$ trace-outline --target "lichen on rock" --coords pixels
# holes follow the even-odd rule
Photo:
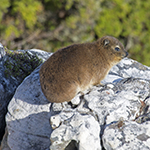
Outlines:
[[[11,77],[9,76],[16,78],[18,80],[22,80],[20,81],[21,83],[23,79],[27,76],[37,67],[43,62],[42,59],[38,58],[38,56],[36,55],[31,54],[27,51],[11,51],[7,50],[6,53],[6,57],[4,63],[5,74],[6,78]]]

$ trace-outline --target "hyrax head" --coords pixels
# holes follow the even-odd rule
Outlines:
[[[106,52],[102,52],[105,53],[105,57],[107,57],[107,58],[112,64],[113,65],[117,64],[120,60],[128,56],[128,53],[126,52],[124,47],[122,43],[117,39],[111,36],[105,36],[101,38],[100,41],[100,46],[104,48],[101,49]]]

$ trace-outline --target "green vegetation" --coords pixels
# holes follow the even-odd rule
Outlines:
[[[15,0],[11,1],[7,0],[1,0],[0,3],[0,42],[1,42],[10,49],[26,49],[35,48],[42,49],[46,51],[56,51],[58,48],[66,46],[70,44],[84,42],[90,42],[95,40],[105,35],[110,35],[114,36],[120,40],[125,46],[128,51],[129,49],[130,57],[146,65],[150,65],[150,57],[149,53],[150,45],[150,9],[149,11],[150,5],[149,0],[141,0],[143,1],[135,0],[81,0],[83,1],[77,0]]]
[[[14,77],[18,80],[22,80],[20,82],[27,76],[37,67],[42,63],[42,60],[37,57],[36,55],[32,55],[27,52],[28,51],[22,52],[15,51],[17,52],[6,50],[6,52],[7,54],[4,62],[5,74],[6,77],[10,77],[10,76]]]

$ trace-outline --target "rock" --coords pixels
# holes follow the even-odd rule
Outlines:
[[[50,146],[49,136],[51,132],[51,129],[49,121],[50,115],[50,107],[51,105],[44,96],[40,89],[39,74],[38,76],[39,67],[28,77],[27,77],[17,89],[15,94],[10,103],[8,108],[8,112],[6,118],[8,132],[9,134],[7,140],[8,145],[10,149],[20,150],[28,150],[26,149],[35,150],[44,150]]]
[[[120,126],[122,127],[118,127],[118,123],[114,123],[106,127],[106,128],[104,131],[103,140],[104,146],[106,150],[113,150],[111,149],[120,150],[126,150],[130,149],[135,150],[149,150],[150,148],[150,122],[144,122],[143,124],[139,124],[135,122],[131,121],[123,121],[123,125]]]
[[[52,143],[51,150],[55,149],[62,150],[67,144],[73,140],[75,140],[78,146],[81,144],[82,138],[78,139],[72,134],[72,130],[76,130],[76,136],[79,134],[78,131],[81,128],[76,129],[76,126],[71,124],[72,121],[77,112],[78,112],[85,117],[93,116],[95,119],[95,124],[93,120],[86,121],[88,120],[81,117],[77,117],[78,119],[76,125],[78,125],[78,122],[82,122],[90,124],[90,122],[94,123],[93,127],[96,128],[99,133],[99,138],[93,136],[90,132],[94,133],[95,136],[98,135],[90,129],[88,130],[89,134],[87,136],[91,136],[95,141],[90,140],[89,141],[87,137],[86,143],[83,144],[81,149],[86,150],[86,144],[92,144],[87,146],[91,149],[93,145],[98,147],[92,148],[96,150],[103,148],[103,145],[106,150],[117,149],[115,150],[121,149],[125,150],[126,149],[131,149],[135,146],[135,150],[138,149],[138,146],[141,145],[146,148],[146,146],[150,149],[150,145],[148,147],[148,143],[150,139],[149,135],[150,129],[150,121],[149,123],[150,117],[146,114],[150,114],[149,103],[150,105],[150,82],[142,79],[128,78],[129,79],[124,79],[119,82],[112,84],[108,83],[103,87],[95,87],[91,89],[90,93],[86,94],[84,98],[85,103],[80,108],[76,108],[74,111],[67,108],[63,108],[61,113],[59,113],[60,122],[52,133],[51,138]],[[134,140],[134,144],[131,138],[127,147],[123,145],[129,141],[122,140],[126,136],[129,138],[132,133],[132,130],[134,130]],[[146,132],[147,131],[145,142],[138,140],[137,136]],[[128,121],[128,123],[132,128],[127,127],[123,128],[125,125],[124,121]],[[102,138],[103,141],[100,147],[97,143],[97,139],[100,142]],[[101,129],[94,127],[97,121]],[[84,134],[85,132],[86,126],[82,130],[80,134]],[[140,123],[138,120],[140,117],[145,118]],[[141,132],[139,132],[136,129],[139,124]],[[52,125],[55,124],[55,120],[53,119]],[[132,126],[132,124],[137,124],[137,126]],[[129,131],[125,134],[126,130]],[[122,134],[120,133],[122,128]],[[114,144],[118,142],[118,145]],[[84,109],[89,109],[88,110],[82,110]],[[118,132],[118,137],[116,136]],[[122,137],[119,136],[122,135]]]
[[[3,138],[3,142],[1,146],[0,150],[12,150],[8,147],[7,140],[8,134],[7,127],[5,133],[5,134]]]
[[[143,65],[131,59],[125,58],[118,65],[113,67],[107,77],[103,81],[104,86],[95,86],[84,92],[85,96],[77,95],[71,102],[57,103],[52,104],[47,101],[40,88],[39,75],[39,67],[22,82],[17,89],[14,96],[9,104],[8,111],[6,118],[8,134],[7,142],[8,146],[11,150],[28,150],[26,149],[35,150],[49,150],[47,149],[56,150],[85,150],[89,149],[98,150],[104,149],[109,150],[115,149],[113,150],[139,149],[140,146],[145,150],[150,149],[150,95],[150,68]]]
[[[0,42],[0,60],[4,57],[6,53],[2,44]]]
[[[90,149],[99,150],[101,149],[100,142],[99,134],[100,132],[100,128],[99,124],[92,115],[85,115],[81,114],[78,112],[63,112],[59,114],[59,116],[55,116],[55,120],[58,117],[60,118],[68,117],[63,120],[63,124],[58,127],[58,129],[55,129],[51,135],[51,140],[53,144],[52,145],[50,149],[53,150],[65,149],[72,141],[75,141],[76,145],[76,149],[77,148],[81,150],[85,150]],[[75,143],[73,148],[67,148],[69,149],[75,149]],[[62,118],[61,120],[62,123]]]
[[[26,76],[27,76],[38,66],[50,56],[50,54],[46,52],[39,50],[33,49],[35,50],[31,50],[23,51],[25,50],[15,51],[5,51],[2,45],[0,43],[0,142],[4,134],[5,128],[5,116],[7,112],[7,107],[9,102],[12,98],[14,94],[16,89]]]

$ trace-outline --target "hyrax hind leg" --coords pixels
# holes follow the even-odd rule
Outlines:
[[[79,91],[79,87],[77,83],[73,81],[62,81],[60,86],[59,89],[53,98],[54,98],[56,103],[61,103],[66,101],[68,102],[72,100],[77,94]]]

